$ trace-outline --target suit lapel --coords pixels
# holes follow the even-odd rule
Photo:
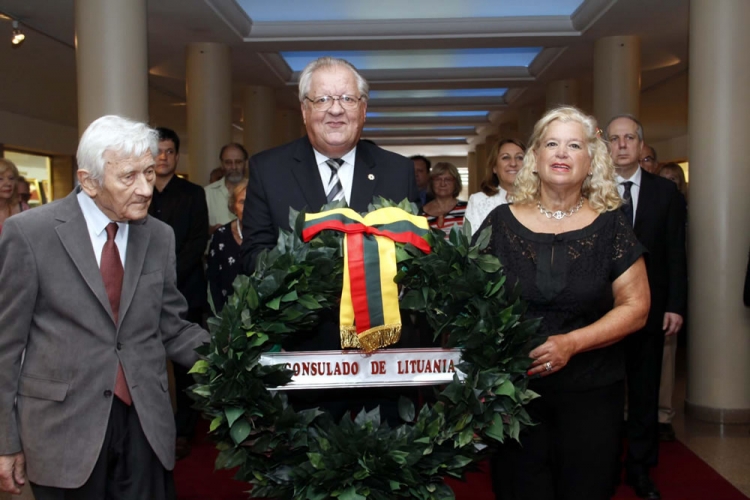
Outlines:
[[[76,198],[77,190],[74,190],[64,201],[61,205],[61,210],[57,215],[57,219],[64,222],[55,228],[63,246],[86,283],[113,320],[114,319],[93,248],[85,219]]]
[[[129,229],[127,250],[122,289],[121,293],[119,318],[121,324],[128,310],[133,298],[144,263],[150,239],[151,232],[148,227],[147,220],[134,221],[129,224]]]
[[[306,137],[298,141],[296,150],[294,154],[295,163],[292,169],[292,173],[304,197],[309,210],[317,212],[327,201],[312,146]]]
[[[377,180],[374,174],[374,170],[375,164],[365,142],[360,141],[357,146],[350,203],[349,204],[351,208],[358,212],[363,212],[367,210],[367,206],[371,203],[374,193]]]

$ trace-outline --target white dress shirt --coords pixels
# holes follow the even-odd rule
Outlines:
[[[338,174],[344,193],[344,197],[348,206],[350,204],[353,180],[354,165],[356,152],[356,147],[347,153],[340,158],[343,162],[338,170]],[[321,179],[325,191],[332,176],[331,168],[327,165],[326,161],[330,159],[313,148]]]
[[[111,221],[82,189],[77,195],[77,199],[84,216],[93,248],[96,257],[97,265],[100,265],[103,247],[107,240],[106,227]],[[129,228],[129,223],[117,222],[118,229],[115,240],[123,267],[125,267],[125,261]]]
[[[634,226],[637,211],[642,175],[642,171],[640,165],[629,179],[622,178],[618,173],[616,176],[616,181],[618,184],[618,192],[622,198],[624,191],[624,187],[622,183],[629,181],[633,182],[631,189],[631,195],[633,210],[633,224]]]

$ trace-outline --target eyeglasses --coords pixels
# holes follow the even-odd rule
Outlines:
[[[440,185],[444,184],[446,185],[455,183],[455,179],[451,176],[452,177],[437,177],[433,178],[433,182],[436,184]]]
[[[646,156],[640,161],[645,162],[654,162],[655,160],[654,158],[650,156]]]
[[[367,99],[367,96],[356,97],[352,95],[345,94],[338,96],[324,95],[312,99],[307,96],[304,97],[312,103],[313,109],[317,111],[326,111],[332,107],[334,102],[338,101],[342,108],[349,110],[356,109],[362,99]]]

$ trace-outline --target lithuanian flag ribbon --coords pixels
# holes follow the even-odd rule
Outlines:
[[[343,282],[340,312],[340,331],[342,348],[361,348],[367,352],[396,343],[400,339],[401,323],[398,299],[398,288],[394,280],[397,273],[395,242],[410,243],[426,253],[430,253],[430,247],[424,236],[430,231],[426,218],[412,215],[397,207],[387,207],[370,212],[363,217],[351,209],[344,208],[306,215],[302,238],[307,242],[322,230],[337,230],[345,233]]]

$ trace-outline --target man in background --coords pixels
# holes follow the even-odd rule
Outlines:
[[[646,327],[622,340],[625,351],[628,396],[628,415],[625,434],[629,442],[625,462],[626,482],[633,487],[639,497],[654,500],[661,498],[659,491],[648,474],[658,461],[659,435],[657,417],[662,360],[665,336],[676,335],[681,328],[686,309],[687,270],[685,244],[686,203],[673,182],[648,172],[639,166],[643,143],[643,129],[639,121],[631,115],[619,115],[610,120],[606,128],[606,134],[617,176],[618,189],[623,199],[622,211],[638,239],[648,249],[647,268],[651,297],[651,307]]]
[[[422,155],[416,155],[411,157],[410,158],[414,165],[415,178],[419,196],[419,207],[424,206],[429,200],[428,188],[430,180],[429,176],[431,167],[431,161]]]
[[[176,171],[179,160],[180,140],[177,134],[171,129],[160,127],[155,130],[159,133],[158,150],[155,166],[155,187],[149,210],[149,214],[169,225],[174,230],[177,273],[177,287],[188,303],[187,321],[202,324],[207,302],[207,286],[203,265],[203,255],[208,243],[208,211],[204,192],[201,187],[176,175]],[[195,382],[186,368],[174,364],[174,370],[177,410],[175,415],[177,435],[176,444],[176,456],[178,460],[188,455],[199,415],[197,411],[191,408],[193,402],[184,391]]]
[[[648,145],[644,143],[640,154],[639,161],[640,167],[652,174],[657,174],[657,172],[659,165],[657,158],[657,154],[655,150]]]
[[[209,216],[209,230],[211,234],[218,228],[230,222],[236,218],[229,209],[229,193],[246,177],[248,158],[248,153],[242,145],[237,143],[229,143],[221,148],[220,155],[221,166],[223,173],[223,178],[210,184],[205,187],[205,193]]]

